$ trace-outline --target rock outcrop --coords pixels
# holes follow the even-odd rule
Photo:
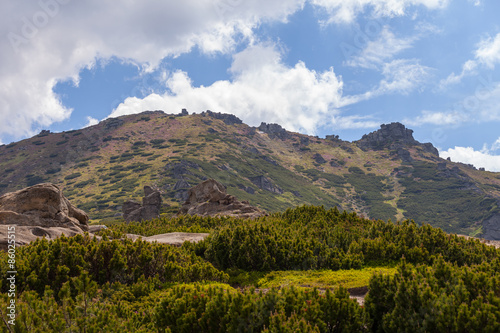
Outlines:
[[[88,231],[88,217],[86,213],[72,205],[67,198],[65,198],[60,188],[56,185],[49,183],[42,183],[14,192],[8,193],[0,197],[0,248],[6,248],[7,244],[8,227],[15,225],[16,245],[24,245],[40,237],[44,237],[51,239],[58,237],[63,234],[67,236],[71,236]]]
[[[323,157],[321,154],[317,153],[313,155],[313,158],[315,162],[319,164],[323,164],[327,162]]]
[[[379,130],[370,133],[363,136],[357,143],[360,148],[364,150],[373,149],[373,150],[390,149],[398,150],[400,148],[404,148],[410,146],[420,146],[423,150],[438,156],[438,150],[430,143],[426,143],[422,144],[413,138],[413,130],[406,128],[403,124],[396,122],[388,124],[383,124]],[[401,157],[404,159],[408,158],[407,154],[403,153]]]
[[[117,128],[123,125],[126,122],[122,119],[116,118],[108,118],[108,119],[103,121],[102,123],[103,123],[106,130],[116,129]]]
[[[193,175],[193,172],[190,171],[190,169],[200,169],[200,166],[194,162],[193,162],[186,160],[179,160],[178,162],[174,162],[166,164],[164,169],[168,172],[169,176],[175,179],[184,179],[185,174],[186,175]]]
[[[278,124],[273,123],[269,124],[262,122],[258,128],[256,129],[262,132],[267,133],[270,138],[273,139],[278,138],[282,140],[286,140],[286,139],[290,138],[290,134],[283,128]]]
[[[162,202],[161,193],[149,186],[144,186],[144,195],[142,205],[138,202],[133,200],[129,200],[124,203],[122,207],[123,217],[126,222],[148,220],[154,219],[159,217]]]
[[[188,198],[182,207],[178,214],[184,214],[206,216],[231,216],[245,218],[254,218],[266,215],[268,214],[260,209],[250,205],[248,201],[240,201],[234,196],[227,194],[226,189],[222,184],[213,179],[209,179],[191,188],[188,193]]]
[[[213,112],[209,110],[206,111],[201,113],[202,116],[208,116],[215,119],[219,119],[223,121],[226,125],[229,125],[242,124],[242,120],[240,119],[236,116],[231,114],[227,114],[218,112]]]
[[[249,180],[255,185],[261,189],[274,193],[279,194],[283,194],[284,192],[280,187],[272,183],[269,179],[264,176],[256,176],[254,177],[249,177]]]
[[[500,240],[500,214],[497,214],[492,216],[488,219],[482,222],[483,232],[482,238],[489,240]]]

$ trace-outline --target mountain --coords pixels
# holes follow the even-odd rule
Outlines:
[[[279,125],[262,123],[259,127],[250,127],[235,116],[208,111],[190,115],[184,110],[179,114],[167,114],[161,111],[147,111],[139,114],[107,119],[94,126],[60,133],[45,131],[31,138],[0,147],[0,194],[17,190],[27,186],[47,181],[57,184],[64,189],[64,193],[76,206],[87,212],[92,219],[103,219],[119,215],[124,200],[141,198],[143,185],[155,185],[163,191],[163,200],[175,210],[186,198],[188,189],[206,179],[213,178],[224,184],[229,194],[271,212],[302,204],[321,205],[355,211],[373,219],[396,220],[411,218],[420,224],[428,223],[446,231],[500,240],[500,174],[477,169],[472,166],[439,158],[437,150],[429,143],[420,143],[413,138],[413,131],[398,123],[388,124],[354,142],[342,141],[335,135],[329,135],[324,139],[287,131]]]

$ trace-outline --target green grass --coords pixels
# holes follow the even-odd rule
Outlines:
[[[379,272],[389,275],[394,275],[396,272],[396,267],[380,266],[378,267],[366,267],[361,269],[341,270],[334,271],[330,270],[285,271],[275,271],[267,273],[253,271],[249,272],[234,270],[226,272],[230,274],[230,283],[234,285],[245,286],[254,286],[260,288],[287,287],[291,286],[300,287],[306,287],[329,288],[341,286],[348,288],[354,288],[368,286],[370,278],[374,273]]]
[[[264,288],[292,286],[314,287],[321,288],[335,287],[342,286],[346,288],[353,288],[367,286],[372,275],[377,272],[382,272],[383,274],[394,275],[397,268],[383,267],[367,267],[362,269],[341,270],[335,271],[330,270],[312,271],[276,271],[269,273],[265,276],[257,281],[257,286]]]

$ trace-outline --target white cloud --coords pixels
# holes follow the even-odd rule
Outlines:
[[[397,59],[383,65],[382,73],[384,77],[376,87],[364,93],[356,95],[351,95],[343,97],[343,105],[353,104],[383,95],[397,93],[406,95],[415,90],[424,88],[428,83],[431,74],[432,68],[420,64],[418,60],[414,59]]]
[[[92,0],[84,1],[58,0],[42,0],[38,1],[3,1],[0,13],[0,68],[0,135],[10,135],[18,138],[36,133],[40,128],[68,118],[72,110],[61,104],[60,98],[51,91],[58,81],[72,79],[77,83],[80,70],[94,65],[97,59],[107,59],[114,57],[136,64],[145,70],[152,70],[163,58],[187,52],[196,45],[205,53],[222,52],[232,52],[236,44],[243,40],[253,42],[252,29],[263,21],[283,21],[291,14],[303,6],[305,0],[260,0],[250,1],[228,0],[195,0],[173,1],[133,0],[122,2],[118,5],[111,1]]]
[[[490,82],[484,79],[482,82],[483,86],[479,87],[474,94],[466,97],[459,102],[452,110],[444,111],[429,111],[425,110],[418,116],[412,119],[405,119],[405,123],[416,126],[428,124],[449,126],[454,125],[459,125],[467,123],[481,123],[495,121],[500,121],[500,91],[500,82]]]
[[[405,119],[403,122],[406,124],[416,126],[420,126],[428,124],[437,125],[447,126],[460,124],[464,122],[469,120],[469,116],[465,114],[457,112],[435,112],[423,110],[422,114],[413,119]]]
[[[459,83],[463,80],[462,79],[468,76],[473,75],[476,73],[476,69],[478,65],[476,61],[472,60],[467,60],[462,66],[462,70],[460,74],[456,75],[454,72],[450,74],[447,78],[440,81],[439,85],[440,89],[443,89],[450,85]]]
[[[452,84],[457,84],[461,82],[463,78],[473,75],[477,73],[477,69],[481,64],[491,69],[494,68],[497,63],[500,63],[500,32],[493,38],[488,38],[481,41],[475,51],[475,59],[467,60],[462,66],[462,70],[460,74],[451,73],[446,79],[441,80],[439,86],[441,90]]]
[[[346,65],[354,67],[371,68],[377,68],[386,61],[393,58],[397,54],[404,50],[411,48],[414,42],[418,37],[398,38],[391,32],[387,26],[384,27],[376,40],[370,41],[366,44],[366,47],[357,55],[346,61]]]
[[[460,103],[460,107],[461,111],[469,115],[469,118],[476,122],[500,121],[500,82],[492,83],[494,82],[482,82],[489,85],[478,88],[475,94],[467,97]]]
[[[186,73],[181,71],[173,72],[166,80],[167,91],[164,95],[152,94],[142,99],[128,98],[114,110],[110,117],[150,110],[161,109],[167,112],[177,113],[184,106],[191,112],[198,112],[208,109],[213,111],[235,114],[249,124],[258,125],[260,121],[277,122],[289,130],[306,132],[311,134],[315,133],[317,127],[338,113],[337,108],[343,105],[342,96],[342,79],[337,77],[332,69],[320,73],[307,68],[303,62],[299,62],[293,67],[288,67],[282,64],[280,54],[273,46],[255,45],[233,56],[231,71],[233,79],[229,81],[218,81],[209,86],[194,87]]]
[[[500,150],[500,137],[492,144],[491,149],[491,151],[495,151]]]
[[[484,40],[479,43],[479,46],[475,53],[475,57],[480,62],[491,68],[495,67],[495,64],[500,63],[500,32],[493,38],[489,38]]]
[[[88,116],[86,117],[87,123],[84,127],[84,128],[96,125],[99,123],[99,120],[94,118],[90,116]]]
[[[483,150],[479,151],[475,150],[471,147],[454,147],[456,148],[451,148],[445,151],[440,151],[440,156],[444,158],[449,158],[455,162],[460,162],[473,165],[478,168],[482,167],[489,171],[500,172],[500,155],[494,155],[488,150]]]
[[[392,17],[405,15],[408,7],[415,6],[424,6],[430,9],[438,9],[446,7],[449,1],[447,0],[310,0],[314,4],[323,7],[330,15],[329,23],[333,22],[338,23],[351,23],[357,16],[368,8],[372,8],[375,15],[379,17],[384,16]]]
[[[376,91],[377,94],[393,93],[396,92],[406,94],[427,84],[430,77],[432,69],[431,68],[420,64],[418,60],[412,59],[397,59],[399,60],[394,60],[389,63],[384,64],[382,72],[384,78],[381,82],[379,87]]]
[[[370,120],[371,116],[359,116],[356,115],[352,116],[344,116],[334,117],[331,122],[334,129],[359,129],[372,128],[376,128],[380,126],[380,121]]]
[[[446,0],[256,0],[252,1],[234,0],[193,0],[175,1],[131,0],[117,3],[110,1],[92,0],[82,1],[60,0],[40,0],[36,1],[3,1],[0,13],[0,35],[6,37],[0,39],[0,121],[0,136],[7,135],[19,138],[34,134],[42,128],[70,117],[72,110],[61,104],[60,98],[52,90],[57,82],[70,79],[78,84],[80,69],[93,66],[98,60],[114,57],[134,64],[146,71],[151,71],[165,57],[179,55],[197,46],[205,53],[223,52],[231,53],[242,40],[254,44],[253,29],[265,21],[286,21],[287,17],[303,7],[307,1],[318,7],[326,9],[336,22],[348,22],[368,7],[373,7],[377,15],[403,15],[407,7],[421,5],[431,9],[440,8],[446,5]],[[294,72],[301,72],[301,64],[297,64]]]

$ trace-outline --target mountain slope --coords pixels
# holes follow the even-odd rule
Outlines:
[[[275,124],[262,124],[257,128],[247,126],[234,116],[210,112],[188,115],[186,111],[176,115],[148,111],[140,114],[108,119],[94,126],[79,130],[60,133],[51,133],[44,131],[35,137],[0,147],[0,192],[4,193],[44,181],[49,181],[63,186],[65,195],[94,219],[111,217],[120,212],[124,200],[142,197],[142,186],[153,183],[164,191],[164,202],[174,206],[184,200],[188,188],[208,178],[214,178],[228,187],[228,193],[269,211],[276,211],[302,204],[334,206],[359,212],[371,218],[396,220],[411,218],[420,223],[429,223],[447,231],[500,239],[500,174],[480,171],[470,166],[440,159],[435,148],[430,144],[422,144],[413,139],[412,131],[397,123],[387,125],[355,142],[343,141],[332,135],[325,139],[289,132]]]

